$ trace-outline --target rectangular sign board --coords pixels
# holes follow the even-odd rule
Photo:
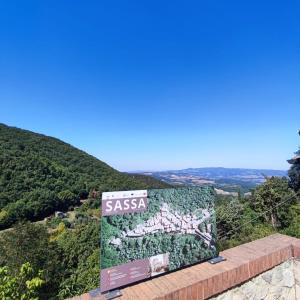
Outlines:
[[[122,286],[184,267],[217,256],[216,243],[216,223],[214,207],[214,189],[205,185],[205,187],[193,187],[113,192],[102,193],[101,260],[101,280],[100,287],[102,293]]]

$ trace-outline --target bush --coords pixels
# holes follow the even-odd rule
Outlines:
[[[10,300],[14,299],[19,300],[17,299],[24,300],[38,300],[39,292],[41,288],[46,282],[42,279],[42,272],[39,272],[37,276],[34,275],[33,269],[29,263],[24,263],[26,264],[21,265],[20,269],[17,275],[14,276],[9,273],[9,269],[6,267],[0,267],[0,298],[3,300]]]

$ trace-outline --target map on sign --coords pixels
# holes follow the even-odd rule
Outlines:
[[[214,206],[214,190],[210,187],[195,187],[112,192],[102,193],[101,261],[101,291],[105,292],[122,286],[184,267],[199,262],[206,260],[217,255],[216,244],[216,226]]]

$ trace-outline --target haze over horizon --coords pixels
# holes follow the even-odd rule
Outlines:
[[[236,168],[224,167],[218,166],[214,167],[205,166],[201,167],[189,167],[181,169],[173,169],[155,170],[136,170],[128,171],[129,173],[133,173],[138,172],[136,173],[142,172],[146,173],[147,172],[152,173],[150,172],[155,172],[172,171],[176,171],[192,169],[228,169],[247,169],[252,170],[250,169],[257,170],[263,170],[265,169],[246,168],[240,167],[242,168]],[[270,169],[268,170],[284,171],[288,171],[288,169]],[[265,170],[267,170],[266,168]]]
[[[265,1],[213,3],[193,1],[183,3],[178,1],[142,3],[138,0],[127,3],[121,1],[102,3],[91,1],[87,3],[37,2],[14,1],[0,3],[0,122],[9,125],[56,137],[93,155],[121,171],[146,170],[170,170],[194,167],[219,167],[287,170],[289,166],[286,160],[293,156],[299,145],[297,131],[300,127],[299,113],[300,109],[300,4],[296,1],[277,2]]]

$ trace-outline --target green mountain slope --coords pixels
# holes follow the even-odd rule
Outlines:
[[[35,220],[43,218],[58,209],[66,209],[72,205],[78,205],[80,198],[87,198],[91,191],[101,192],[111,190],[141,189],[152,187],[165,187],[164,183],[147,177],[131,175],[119,172],[92,156],[74,147],[55,138],[0,124],[0,229],[8,227],[20,219]]]

